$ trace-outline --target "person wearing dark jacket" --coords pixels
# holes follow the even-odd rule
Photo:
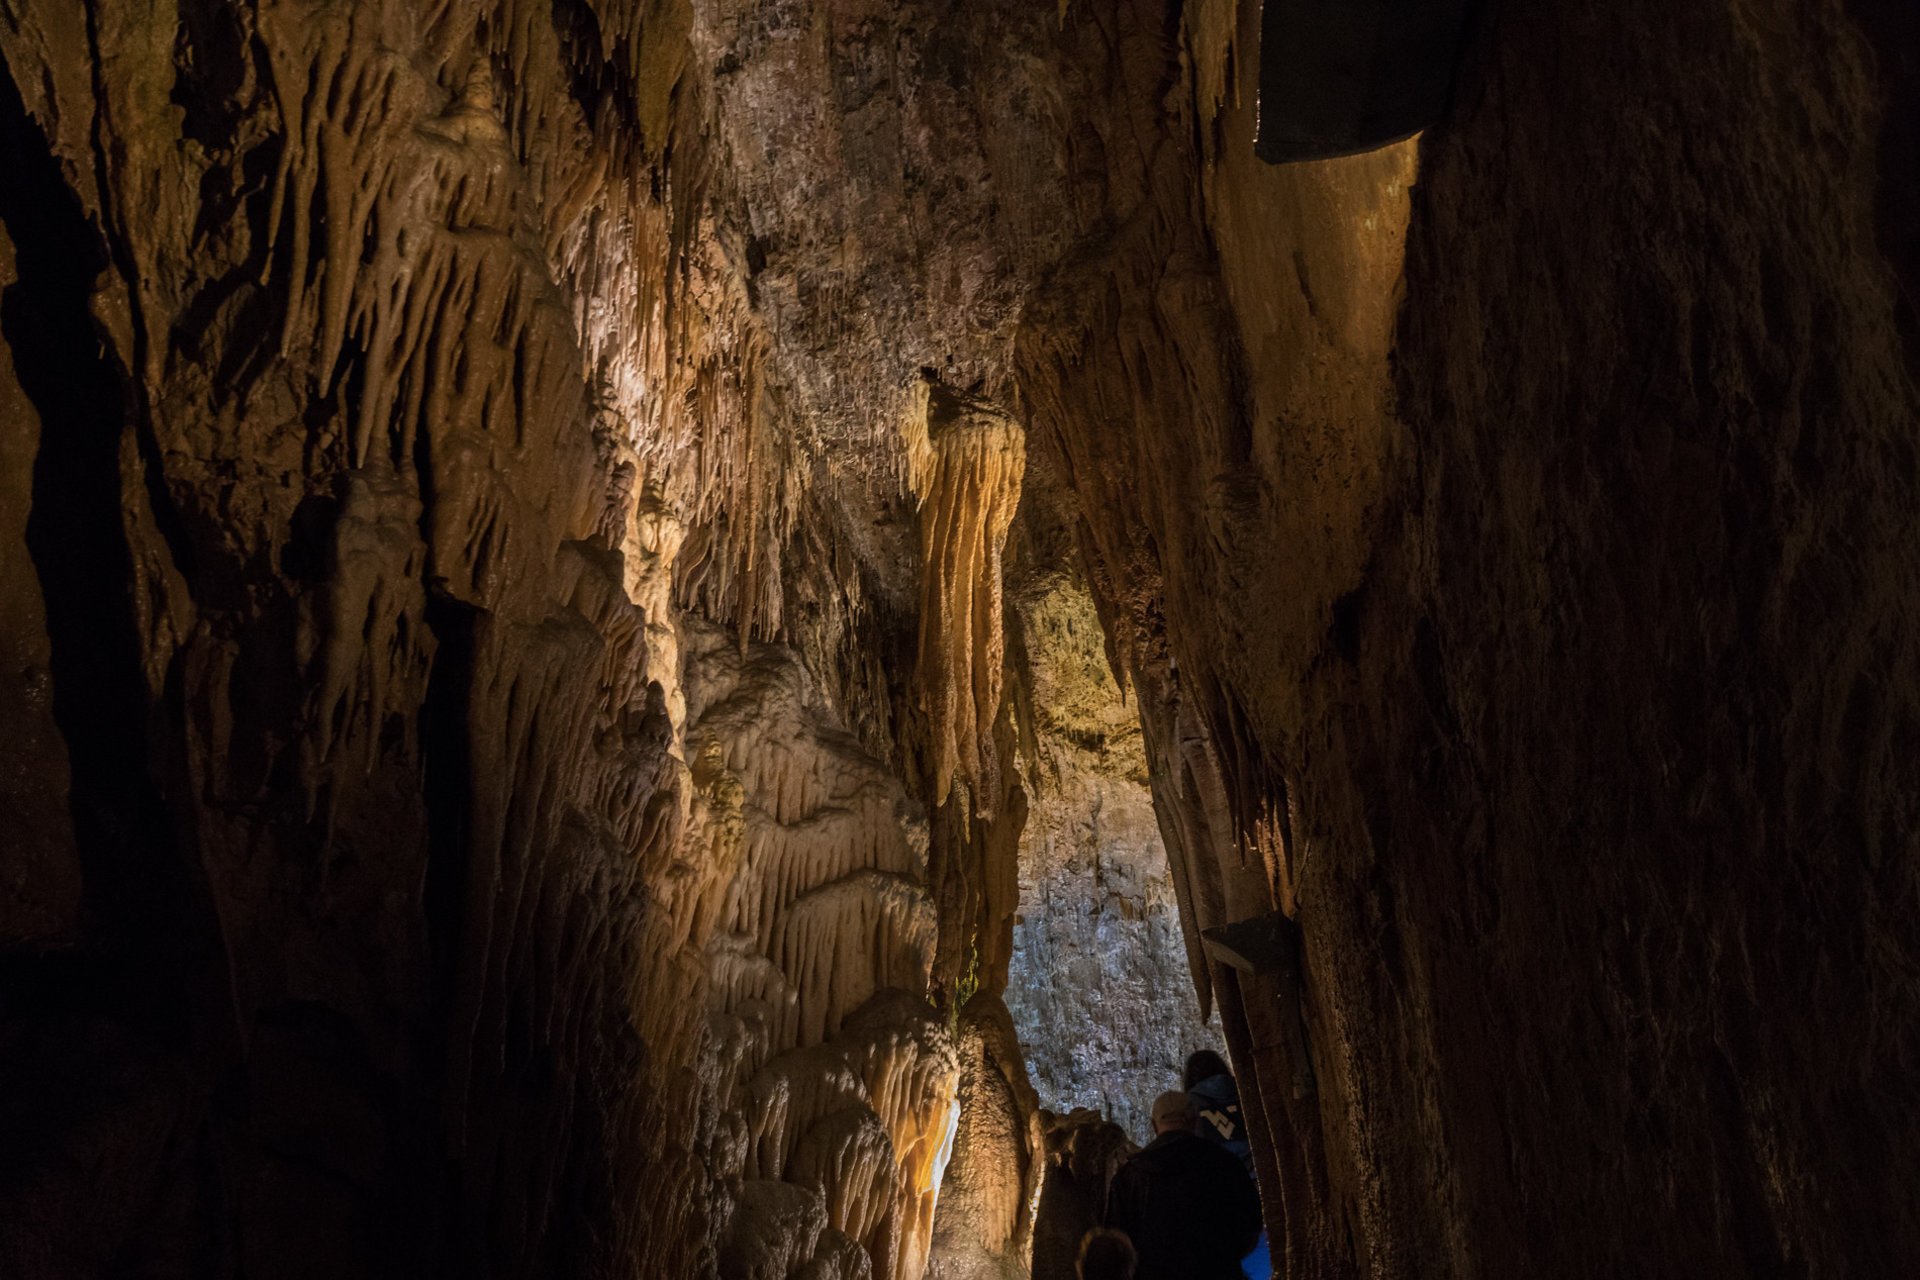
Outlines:
[[[1236,1081],[1227,1063],[1216,1051],[1202,1049],[1191,1054],[1184,1065],[1183,1082],[1192,1104],[1195,1133],[1202,1138],[1215,1143],[1241,1161],[1249,1176],[1255,1177],[1250,1143],[1241,1110]],[[1273,1272],[1267,1236],[1263,1230],[1255,1248],[1243,1259],[1242,1266],[1247,1280],[1269,1280]]]
[[[1183,1084],[1192,1102],[1196,1133],[1221,1145],[1243,1163],[1251,1177],[1252,1167],[1251,1149],[1242,1117],[1236,1082],[1225,1060],[1213,1050],[1199,1050],[1188,1056],[1183,1073]]]
[[[1109,1189],[1105,1225],[1128,1235],[1138,1256],[1137,1280],[1241,1280],[1241,1259],[1253,1249],[1261,1230],[1259,1202],[1254,1186],[1240,1162],[1220,1146],[1193,1134],[1194,1119],[1188,1093],[1168,1092],[1155,1099],[1152,1114],[1156,1138],[1120,1168]]]

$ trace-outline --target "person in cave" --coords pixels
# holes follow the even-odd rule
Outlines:
[[[1096,1228],[1087,1232],[1080,1243],[1076,1260],[1076,1280],[1136,1280],[1137,1256],[1131,1241],[1125,1234],[1112,1229]]]
[[[1243,1275],[1241,1260],[1253,1250],[1262,1231],[1259,1204],[1253,1182],[1240,1161],[1218,1144],[1197,1136],[1191,1096],[1185,1091],[1169,1091],[1156,1098],[1151,1112],[1155,1138],[1119,1168],[1109,1189],[1105,1220],[1107,1227],[1127,1235],[1138,1256],[1137,1280],[1238,1280]]]
[[[1226,1060],[1214,1050],[1202,1049],[1188,1055],[1183,1071],[1183,1085],[1191,1099],[1196,1134],[1217,1144],[1240,1160],[1250,1179],[1255,1177],[1251,1148],[1241,1109],[1236,1081]],[[1273,1274],[1267,1234],[1263,1228],[1254,1249],[1242,1260],[1243,1274],[1250,1280],[1265,1280]]]
[[[1183,1073],[1183,1086],[1192,1102],[1195,1133],[1215,1142],[1237,1158],[1252,1176],[1251,1150],[1242,1116],[1236,1081],[1226,1061],[1216,1051],[1201,1049],[1187,1057]]]

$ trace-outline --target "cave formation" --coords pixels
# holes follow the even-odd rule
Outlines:
[[[1204,0],[0,0],[0,1276],[635,1277],[990,1280],[1044,1273],[1043,1185],[1101,1157],[1055,1114],[1080,1098],[1134,1125],[1154,1080],[1215,1025],[1241,1079],[1275,1259],[1285,1277],[1890,1277],[1920,1274],[1920,21],[1908,0],[1717,0],[1473,6],[1443,109],[1418,136],[1328,159],[1262,160],[1260,3]]]

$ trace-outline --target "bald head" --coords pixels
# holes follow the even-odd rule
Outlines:
[[[1171,1091],[1160,1094],[1154,1101],[1151,1114],[1154,1131],[1158,1134],[1191,1129],[1193,1122],[1192,1105],[1188,1094],[1182,1091]]]

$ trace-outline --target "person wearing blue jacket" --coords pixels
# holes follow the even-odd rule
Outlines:
[[[1183,1074],[1183,1087],[1192,1099],[1196,1134],[1214,1141],[1239,1158],[1253,1177],[1251,1150],[1242,1116],[1236,1082],[1226,1061],[1217,1052],[1202,1049],[1188,1056]]]
[[[1204,1049],[1191,1053],[1185,1064],[1182,1082],[1190,1100],[1195,1134],[1214,1142],[1241,1161],[1250,1179],[1255,1178],[1251,1147],[1241,1109],[1236,1081],[1228,1064],[1218,1052]],[[1262,1228],[1257,1245],[1242,1261],[1242,1271],[1249,1280],[1270,1280],[1272,1269],[1267,1233]]]

